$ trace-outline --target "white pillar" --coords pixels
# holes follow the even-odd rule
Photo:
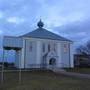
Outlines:
[[[61,43],[57,43],[57,57],[58,55],[57,59],[58,57],[57,62],[57,67],[62,67],[62,63],[61,59],[62,61],[61,54],[62,56],[61,49]]]
[[[21,68],[24,68],[24,52],[23,47],[20,53],[21,59],[20,57],[21,63]]]
[[[73,68],[74,66],[74,55],[73,48],[73,44],[70,44],[70,67]]]
[[[25,61],[24,62],[25,57],[24,59],[25,51],[25,40],[23,38],[23,46],[21,52],[21,68],[26,68],[24,67]]]
[[[22,53],[21,50],[17,50],[19,51],[16,51],[15,60],[15,66],[18,68],[22,68],[22,65],[21,54]]]
[[[41,42],[39,41],[37,41],[36,52],[36,64],[39,66],[41,63]]]
[[[16,51],[15,52],[15,67],[18,67],[18,55]]]
[[[20,51],[16,51],[15,63],[15,66],[18,68],[20,68],[20,63],[19,65],[20,59]]]

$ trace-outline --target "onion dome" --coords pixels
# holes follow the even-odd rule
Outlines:
[[[40,18],[40,20],[37,24],[38,27],[41,28],[45,25],[44,24],[41,20]]]

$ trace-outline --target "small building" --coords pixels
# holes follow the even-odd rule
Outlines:
[[[74,66],[77,67],[90,67],[90,55],[85,55],[87,54],[83,55],[85,54],[75,54],[74,57]]]
[[[42,21],[40,20],[37,24],[38,28],[35,30],[31,32],[18,37],[5,36],[4,38],[3,45],[3,49],[6,50],[10,50],[12,49],[16,51],[16,55],[15,66],[18,68],[50,68],[54,67],[59,68],[72,68],[74,67],[73,52],[73,43],[72,41],[58,35],[47,30],[43,28],[44,25]]]

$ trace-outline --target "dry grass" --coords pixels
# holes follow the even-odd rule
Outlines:
[[[86,79],[81,79],[68,77],[56,74],[52,72],[48,71],[33,71],[31,72],[23,72],[22,75],[22,81],[20,85],[18,82],[18,72],[6,72],[4,75],[5,79],[4,77],[4,85],[2,86],[0,86],[0,90],[90,90],[90,80]]]
[[[90,68],[69,68],[65,70],[69,72],[74,72],[86,74],[90,74]]]

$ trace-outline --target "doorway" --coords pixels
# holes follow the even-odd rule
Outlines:
[[[55,58],[51,58],[49,61],[49,65],[53,65],[51,66],[56,65],[56,59]]]

